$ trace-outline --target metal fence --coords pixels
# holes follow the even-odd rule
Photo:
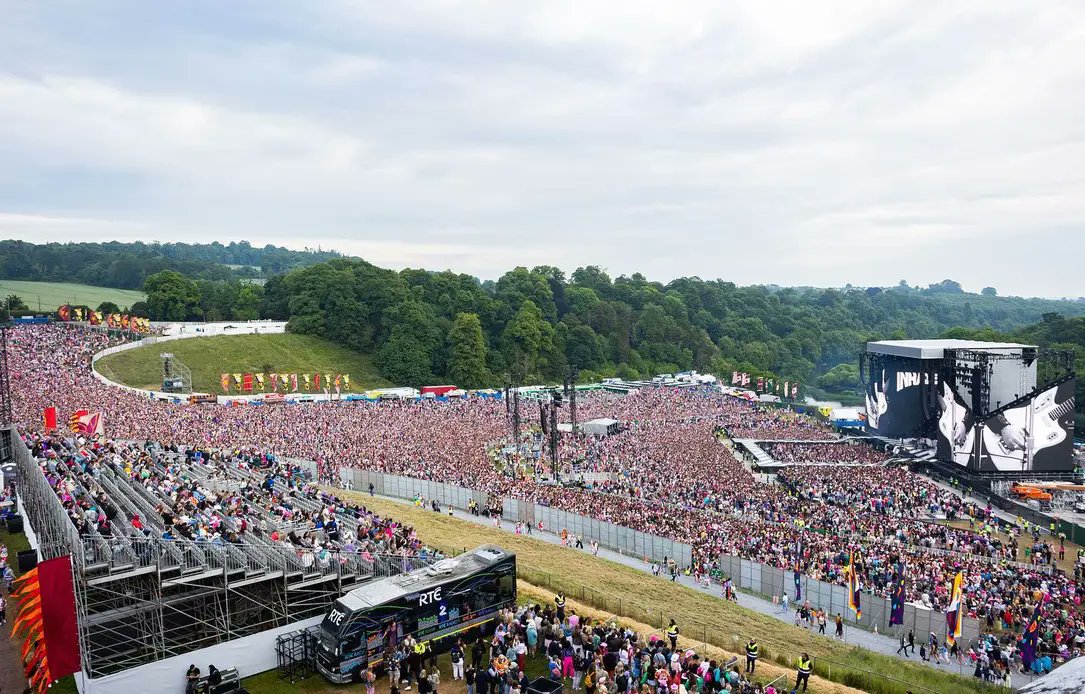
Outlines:
[[[842,614],[850,625],[872,631],[876,628],[880,632],[898,634],[902,631],[914,630],[918,642],[923,642],[932,631],[941,641],[946,636],[946,614],[906,604],[903,624],[890,629],[888,621],[892,602],[885,598],[865,593],[861,595],[862,615],[861,620],[848,619],[853,615],[848,608],[846,587],[813,579],[805,575],[800,575],[801,601],[810,603],[813,607],[825,609],[829,615]],[[723,574],[732,578],[738,587],[764,597],[782,596],[785,592],[792,599],[795,595],[794,572],[736,557],[721,556],[719,560]],[[966,617],[963,622],[961,642],[966,643],[977,639],[982,628],[978,620]]]
[[[629,556],[648,561],[674,560],[680,566],[692,565],[692,549],[690,545],[654,535],[633,530],[620,525],[572,513],[526,500],[501,496],[500,501],[503,519],[510,521],[520,521],[548,532],[560,533],[563,529],[589,543],[594,540],[602,547]],[[367,491],[372,483],[373,493],[403,499],[425,498],[428,503],[435,500],[444,508],[451,504],[455,509],[466,510],[471,498],[483,509],[496,506],[498,500],[485,492],[429,480],[424,480],[352,468],[341,470],[341,480],[356,491]]]

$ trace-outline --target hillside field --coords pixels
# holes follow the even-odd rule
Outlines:
[[[357,392],[392,385],[380,376],[371,356],[357,353],[325,340],[311,336],[286,333],[266,335],[215,336],[177,340],[162,344],[150,345],[107,356],[97,362],[96,369],[110,379],[134,387],[156,389],[161,387],[162,365],[160,354],[164,351],[172,352],[192,373],[194,391],[222,394],[220,379],[221,373],[341,373],[350,375],[350,391]]]
[[[112,301],[123,309],[146,299],[144,292],[69,283],[13,280],[0,280],[0,299],[14,293],[22,298],[32,311],[52,312],[65,303],[85,305],[95,308],[104,301]]]

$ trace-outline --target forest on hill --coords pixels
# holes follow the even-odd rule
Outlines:
[[[734,370],[801,383],[804,393],[855,395],[858,352],[867,340],[936,337],[956,327],[1011,332],[1040,321],[1044,314],[1085,315],[1085,302],[999,297],[993,290],[971,295],[949,280],[927,287],[817,289],[735,285],[728,281],[681,277],[663,285],[637,274],[613,278],[596,266],[580,267],[568,276],[556,267],[514,268],[495,281],[481,282],[471,275],[410,269],[392,272],[355,258],[337,258],[272,277],[262,286],[233,282],[198,281],[170,271],[150,277],[145,286],[148,313],[155,319],[239,319],[259,317],[288,320],[290,331],[323,337],[360,352],[375,354],[382,374],[394,383],[417,385],[442,380],[468,387],[502,384],[507,377],[523,383],[560,380],[569,365],[579,368],[582,381],[611,376],[634,378],[692,368],[724,375]]]
[[[270,245],[257,248],[244,241],[224,244],[216,242],[211,244],[120,242],[90,243],[59,243],[37,244],[12,240],[0,241],[0,279],[80,283],[122,289],[142,289],[147,277],[166,269],[177,271],[196,279],[222,281],[239,278],[266,278],[298,267],[328,260],[340,256],[333,251],[311,250],[296,251]]]
[[[507,378],[522,383],[559,381],[571,365],[579,368],[581,381],[613,376],[636,378],[689,369],[727,375],[736,370],[762,377],[801,383],[801,394],[854,401],[858,394],[858,353],[869,340],[984,335],[1075,348],[1085,374],[1085,302],[1001,296],[990,286],[978,294],[965,292],[957,282],[947,280],[927,286],[817,288],[738,285],[728,281],[684,277],[663,284],[636,274],[613,278],[597,266],[580,267],[569,275],[554,266],[516,267],[492,282],[449,271],[391,270],[330,251],[292,251],[271,246],[256,248],[247,243],[181,244],[103,243],[38,245],[6,240],[0,243],[0,279],[65,279],[103,286],[142,288],[148,297],[126,309],[156,320],[245,320],[261,318],[288,320],[291,331],[325,338],[361,353],[374,355],[382,375],[394,383],[413,385],[445,381],[468,387],[502,385]],[[20,297],[8,297],[4,306],[17,313]]]

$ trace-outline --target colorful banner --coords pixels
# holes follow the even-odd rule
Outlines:
[[[310,374],[306,373],[307,374],[303,374],[303,378],[304,390],[309,391],[311,388],[311,378]]]
[[[54,406],[44,408],[43,413],[43,425],[46,430],[57,429],[57,408]]]
[[[41,694],[56,680],[79,671],[81,667],[71,560],[70,556],[63,556],[39,562],[36,567],[16,579],[11,597],[17,611],[12,628],[13,636],[23,641],[21,652],[27,678],[33,690]]]
[[[293,392],[298,392],[298,374],[294,373],[290,375],[290,390]]]
[[[317,391],[321,389],[321,378],[322,378],[320,373],[315,373],[313,379],[314,387]]]
[[[60,320],[65,322],[72,321],[80,322],[85,321],[94,326],[105,324],[108,328],[144,333],[150,332],[150,319],[122,314],[112,314],[104,315],[100,312],[81,306],[61,305],[57,310],[57,315]]]
[[[230,374],[226,373],[222,373],[220,377],[221,386],[224,392],[229,392],[230,386]]]
[[[242,390],[250,392],[253,390],[253,374],[249,373],[243,374],[242,385]]]
[[[72,432],[91,436],[104,435],[104,417],[102,411],[91,413],[86,410],[78,410],[69,418],[69,427]]]
[[[732,385],[738,385],[739,383],[739,372],[737,371],[733,371],[732,376]]]
[[[764,389],[764,378],[762,377],[758,377],[757,382],[757,391],[761,393]]]
[[[889,620],[889,626],[904,624],[905,598],[905,586],[903,566],[901,564],[894,573],[893,590],[891,594],[891,608]]]
[[[1036,606],[1032,615],[1026,625],[1021,643],[1020,651],[1023,663],[1026,668],[1030,667],[1033,661],[1035,660],[1039,642],[1039,624],[1042,612],[1042,606],[1047,597],[1046,593],[1041,600]]]
[[[856,621],[860,620],[862,616],[861,603],[861,589],[860,568],[861,557],[857,558],[855,551],[851,551],[849,559],[848,574],[848,607],[854,611]]]
[[[793,399],[797,398],[798,394],[799,387],[797,383],[792,385],[791,394],[791,396]]]
[[[343,374],[343,385],[345,390],[349,390],[350,388],[350,378],[349,374]]]
[[[962,572],[958,572],[953,579],[950,602],[946,612],[947,625],[946,640],[947,645],[952,646],[961,635],[964,618],[963,587],[964,576]]]
[[[262,392],[265,388],[265,375],[262,373],[256,373],[255,377],[259,388]]]

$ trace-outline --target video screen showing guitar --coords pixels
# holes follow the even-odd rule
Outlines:
[[[1075,401],[1074,395],[1075,383],[1071,380],[1042,392],[1029,402],[977,423],[968,407],[947,384],[942,384],[939,401],[941,411],[939,419],[939,452],[957,464],[980,470],[1053,472],[1072,470],[1072,439]]]

